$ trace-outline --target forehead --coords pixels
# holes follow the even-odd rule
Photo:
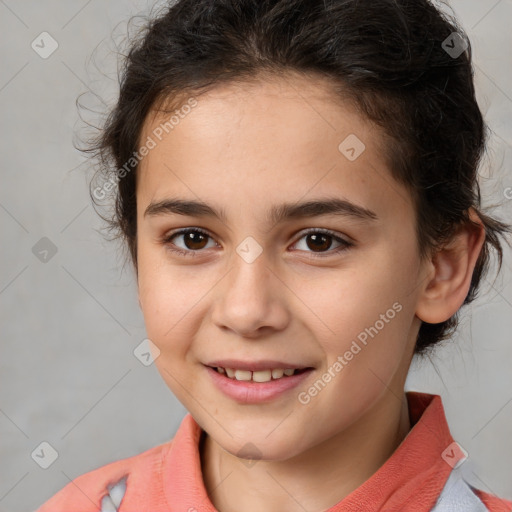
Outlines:
[[[140,139],[141,143],[156,131],[161,146],[165,145],[176,146],[185,141],[204,146],[211,144],[209,158],[235,156],[233,149],[246,150],[264,143],[266,149],[261,152],[259,161],[276,156],[272,151],[278,148],[281,153],[294,153],[302,148],[300,155],[310,151],[310,146],[331,145],[335,150],[347,130],[358,134],[360,138],[367,138],[367,132],[376,132],[371,134],[372,139],[379,135],[373,124],[359,115],[351,103],[341,100],[335,92],[333,83],[324,77],[315,75],[308,77],[289,72],[278,76],[264,76],[250,81],[238,82],[217,85],[212,89],[198,95],[182,93],[161,110],[152,110],[145,119]],[[224,152],[225,146],[230,146],[232,150],[228,156]],[[188,108],[192,97],[197,106]],[[379,140],[372,140],[372,144],[379,144]]]
[[[335,93],[332,84],[324,78],[311,78],[295,75],[283,75],[282,77],[245,83],[224,84],[193,98],[198,102],[193,108],[181,108],[178,102],[170,112],[152,112],[147,118],[140,137],[142,144],[150,137],[155,139],[155,146],[140,163],[137,175],[137,195],[146,197],[146,202],[169,195],[205,196],[212,193],[221,198],[214,201],[232,203],[238,191],[238,203],[242,206],[241,197],[256,203],[284,195],[297,199],[311,192],[343,194],[348,191],[362,204],[370,200],[372,185],[381,188],[373,191],[375,200],[383,199],[382,191],[390,186],[408,202],[408,194],[391,176],[385,164],[385,136],[379,128],[361,116],[350,102],[341,100]],[[182,106],[187,104],[187,97],[182,95]],[[174,123],[168,123],[174,113]]]

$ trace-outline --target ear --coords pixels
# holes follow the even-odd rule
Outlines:
[[[474,269],[485,239],[485,227],[473,208],[468,211],[470,220],[474,223],[469,223],[459,228],[448,243],[432,255],[427,263],[430,268],[429,276],[419,297],[415,315],[426,323],[440,323],[446,321],[456,313],[463,303],[469,291]]]

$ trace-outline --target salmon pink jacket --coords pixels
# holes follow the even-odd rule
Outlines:
[[[407,397],[412,428],[393,454],[367,481],[325,512],[397,512],[401,511],[420,512],[512,512],[512,503],[472,487],[461,478],[459,469],[466,458],[464,452],[451,436],[446,420],[440,396],[413,392],[407,392]],[[202,478],[199,447],[202,430],[191,415],[187,413],[172,440],[132,457],[111,463],[80,476],[69,483],[35,512],[217,512],[207,494]]]

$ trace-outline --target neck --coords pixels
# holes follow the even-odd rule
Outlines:
[[[262,460],[250,465],[225,451],[206,433],[201,450],[202,471],[206,489],[215,508],[221,512],[254,512],[264,510],[271,512],[286,510],[291,512],[318,511],[328,509],[344,498],[373,475],[391,455],[410,430],[409,415],[405,393],[399,398],[392,392],[388,390],[366,414],[344,431],[291,459],[276,461]]]

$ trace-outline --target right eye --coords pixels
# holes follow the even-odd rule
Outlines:
[[[199,228],[186,228],[165,235],[162,242],[169,251],[185,256],[196,256],[195,253],[200,252],[205,249],[204,242],[207,239],[212,237],[207,232]],[[183,241],[184,247],[182,248],[176,245],[176,244],[173,240],[180,237],[183,237]]]

